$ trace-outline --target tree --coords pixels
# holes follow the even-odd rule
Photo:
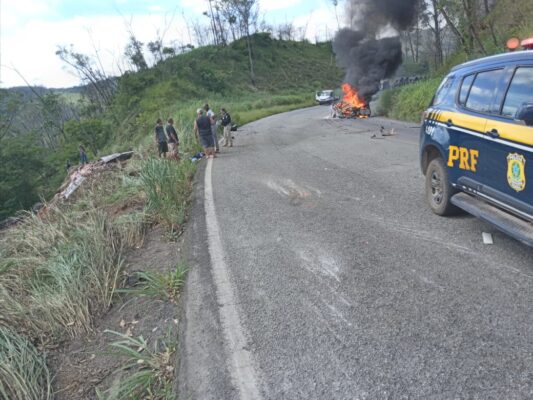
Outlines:
[[[76,72],[82,83],[88,86],[87,94],[90,101],[102,112],[106,111],[113,99],[113,96],[116,89],[116,81],[107,75],[100,63],[95,63],[93,59],[87,55],[74,51],[72,44],[69,48],[63,46],[59,46],[56,52],[60,59],[67,64]]]
[[[220,8],[227,8],[231,15],[234,15],[237,19],[239,28],[242,35],[246,37],[250,75],[250,79],[253,86],[255,86],[255,77],[251,36],[251,30],[257,23],[259,12],[259,5],[258,0],[220,0]]]
[[[130,40],[125,49],[124,55],[126,56],[130,63],[133,68],[138,71],[141,70],[146,70],[148,67],[147,63],[144,57],[143,50],[143,43],[136,39],[133,33],[130,32]]]

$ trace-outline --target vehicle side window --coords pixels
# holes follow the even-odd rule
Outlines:
[[[502,111],[502,115],[510,117],[514,117],[521,106],[525,103],[532,102],[533,100],[533,67],[519,67],[516,71],[509,87],[504,103]]]
[[[489,112],[490,110],[491,103],[493,99],[494,90],[498,84],[503,70],[499,69],[500,70],[495,70],[478,73],[475,78],[466,101],[466,107],[475,111],[484,112]]]
[[[454,76],[449,76],[442,82],[437,90],[437,91],[433,100],[432,105],[437,105],[443,102],[443,101],[448,93],[450,88],[453,84]]]
[[[463,105],[463,107],[466,103],[467,97],[471,86],[475,76],[475,74],[474,74],[466,76],[463,80],[460,91],[459,98],[459,104]]]

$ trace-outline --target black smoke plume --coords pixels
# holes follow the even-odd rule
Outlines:
[[[345,28],[338,31],[333,41],[333,50],[336,54],[337,64],[346,71],[345,81],[355,87],[366,102],[370,101],[371,96],[379,90],[380,81],[393,75],[402,62],[401,43],[399,37],[399,31],[404,30],[412,25],[416,15],[417,0],[352,0],[347,4],[350,11],[351,23],[356,29]],[[393,37],[379,38],[387,33],[389,37],[392,31]]]

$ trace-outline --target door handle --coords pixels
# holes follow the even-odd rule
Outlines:
[[[500,136],[498,131],[497,129],[493,129],[491,130],[486,132],[488,135],[494,138],[498,138]]]
[[[447,126],[449,127],[453,125],[453,121],[450,119],[448,119],[446,123]]]

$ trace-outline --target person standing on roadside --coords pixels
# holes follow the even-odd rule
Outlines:
[[[233,140],[231,130],[232,125],[231,124],[232,120],[230,115],[225,108],[221,108],[221,124],[223,128],[224,141],[224,145],[222,146],[227,147],[229,143],[229,147],[233,147]]]
[[[197,117],[194,124],[194,130],[196,138],[199,140],[204,150],[206,158],[209,158],[211,155],[214,159],[216,156],[214,150],[214,140],[211,127],[211,119],[205,115],[203,109],[199,108],[197,111]]]
[[[164,156],[162,157],[166,157],[166,153],[168,152],[168,147],[167,138],[165,134],[162,120],[159,117],[156,122],[156,125],[154,130],[155,134],[154,138],[155,142],[158,147],[159,157]]]
[[[169,118],[166,125],[165,129],[168,139],[169,151],[171,155],[171,157],[178,159],[179,159],[179,152],[178,148],[179,144],[179,139],[176,131],[173,125],[174,122],[172,118]]]
[[[80,164],[84,165],[88,163],[88,159],[86,151],[83,145],[79,145],[80,163]]]
[[[211,123],[211,128],[214,141],[214,147],[216,152],[218,153],[219,151],[219,145],[217,137],[216,115],[215,114],[210,108],[208,104],[207,103],[204,105],[204,109],[207,117],[210,119]]]

